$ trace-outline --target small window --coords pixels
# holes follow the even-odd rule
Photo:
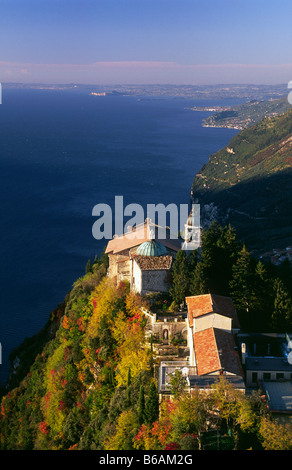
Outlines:
[[[266,380],[270,380],[271,378],[271,374],[266,372],[267,373],[263,373],[263,379]]]
[[[257,372],[253,372],[252,375],[252,382],[255,383],[257,382]]]

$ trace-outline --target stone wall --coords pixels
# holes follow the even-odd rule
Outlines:
[[[111,277],[116,277],[118,283],[122,280],[126,280],[131,281],[131,264],[129,258],[129,252],[130,251],[126,250],[118,254],[108,254],[109,260],[108,275]]]
[[[162,317],[157,317],[157,315],[150,312],[144,311],[148,320],[147,325],[148,334],[152,334],[155,338],[161,341],[165,344],[169,344],[172,340],[172,339],[177,338],[182,336],[184,340],[188,343],[188,325],[186,321],[180,321],[180,319],[168,316]]]
[[[141,272],[142,286],[142,292],[141,290],[142,295],[151,292],[168,292],[170,287],[169,280],[169,270],[150,270]]]

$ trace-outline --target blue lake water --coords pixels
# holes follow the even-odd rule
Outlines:
[[[124,196],[124,204],[137,203],[145,207],[147,203],[184,204],[189,203],[191,185],[194,177],[212,153],[225,146],[237,131],[229,129],[202,128],[202,119],[211,113],[195,112],[187,108],[219,103],[172,98],[166,99],[148,99],[129,96],[113,95],[94,97],[83,91],[4,89],[0,116],[1,278],[0,305],[0,338],[3,364],[0,368],[2,383],[6,378],[9,366],[8,356],[12,349],[44,326],[52,309],[63,300],[75,280],[83,274],[88,259],[100,254],[108,240],[96,241],[92,235],[92,225],[96,218],[92,217],[92,208],[99,203],[105,203],[113,207],[116,194]]]

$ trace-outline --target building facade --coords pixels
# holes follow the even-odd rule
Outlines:
[[[172,265],[178,251],[181,247],[181,241],[177,238],[171,238],[171,234],[166,230],[166,238],[159,238],[159,228],[148,219],[146,219],[144,224],[133,228],[126,233],[120,236],[115,236],[108,244],[105,252],[108,256],[109,262],[108,275],[116,279],[117,283],[125,280],[129,282],[132,290],[143,295],[155,292],[168,292],[170,287]]]
[[[168,394],[170,389],[169,384],[174,370],[180,369],[182,373],[186,378],[190,390],[195,387],[201,389],[208,390],[220,375],[224,375],[237,389],[245,392],[244,372],[242,368],[239,355],[236,346],[234,336],[239,330],[239,325],[236,311],[230,298],[222,296],[209,294],[189,297],[186,298],[187,307],[188,308],[186,322],[188,342],[189,356],[186,361],[180,361],[180,364],[170,361],[161,362],[159,377],[160,392],[162,396]]]

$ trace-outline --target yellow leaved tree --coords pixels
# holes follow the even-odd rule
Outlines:
[[[116,312],[117,303],[120,298],[120,291],[116,285],[113,279],[108,277],[104,277],[101,281],[99,285],[95,288],[91,296],[90,300],[93,305],[93,312],[88,324],[87,330],[89,337],[94,337],[98,335],[98,332],[101,321],[105,316],[108,324],[111,325]]]
[[[127,383],[129,369],[131,372],[131,377],[134,378],[142,369],[148,369],[149,357],[149,350],[145,345],[145,320],[144,315],[141,309],[144,306],[142,298],[138,295],[130,292],[125,299],[126,312],[121,312],[118,314],[113,327],[113,335],[118,344],[119,359],[116,371],[116,378],[118,387]]]

